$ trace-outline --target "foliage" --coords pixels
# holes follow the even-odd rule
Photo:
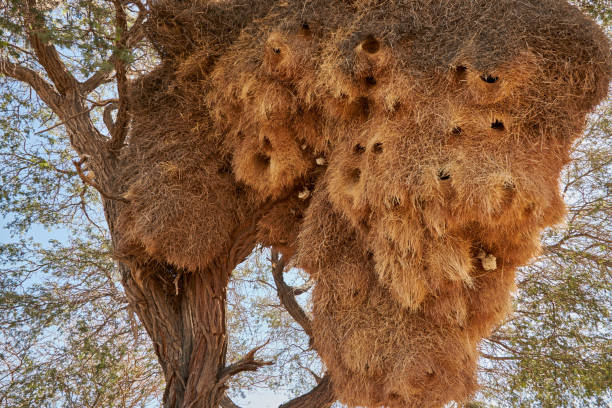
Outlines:
[[[115,269],[109,257],[108,239],[92,231],[82,231],[64,243],[52,239],[46,247],[26,239],[0,246],[0,339],[0,406],[12,407],[53,406],[80,407],[145,407],[149,403],[158,399],[162,390],[158,365],[150,350],[150,342],[127,307],[124,297],[119,287]]]
[[[545,233],[542,254],[534,264],[522,269],[519,275],[514,314],[484,345],[483,379],[486,386],[483,393],[487,400],[497,401],[501,406],[518,407],[557,407],[602,406],[611,401],[612,369],[610,331],[612,321],[610,309],[612,291],[611,260],[612,230],[609,221],[612,217],[610,180],[612,176],[612,155],[610,144],[612,107],[605,103],[594,116],[584,136],[575,147],[572,164],[568,168],[562,181],[568,208],[567,224]]]

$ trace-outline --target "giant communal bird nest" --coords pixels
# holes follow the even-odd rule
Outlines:
[[[350,406],[439,407],[451,400],[464,401],[476,391],[477,345],[508,313],[515,270],[537,254],[541,229],[563,220],[564,206],[557,182],[574,140],[582,133],[586,115],[606,94],[612,68],[609,42],[601,30],[567,2],[550,0],[427,0],[197,1],[156,0],[148,24],[148,36],[163,60],[157,69],[135,81],[131,89],[133,124],[126,156],[127,204],[122,209],[119,228],[125,233],[116,251],[144,255],[192,271],[206,271],[213,260],[229,248],[232,235],[247,218],[266,208],[258,224],[259,243],[277,248],[314,278],[313,343],[331,375],[337,397]]]

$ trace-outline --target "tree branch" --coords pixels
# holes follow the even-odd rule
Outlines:
[[[112,81],[113,74],[117,71],[113,68],[108,67],[115,67],[118,57],[117,49],[115,50],[105,65],[86,80],[80,84],[80,89],[85,95],[90,93],[101,85]],[[132,48],[144,38],[143,24],[147,13],[146,9],[142,3],[138,2],[134,2],[139,9],[139,13],[135,21],[127,31],[122,31],[122,33],[127,33],[121,36],[123,43],[123,48],[128,49]],[[126,15],[124,11],[122,15]]]
[[[111,129],[109,129],[111,136],[109,147],[110,151],[119,151],[123,145],[127,134],[129,119],[129,103],[127,95],[128,91],[127,70],[125,59],[127,55],[127,38],[129,34],[127,24],[127,16],[121,0],[114,0],[113,3],[115,7],[115,29],[117,40],[115,43],[116,50],[119,54],[114,57],[115,76],[117,81],[117,88],[119,100],[117,115],[114,123]]]
[[[521,359],[519,357],[505,356],[496,356],[481,352],[480,355],[485,358],[489,360],[500,361],[513,360],[517,360]]]
[[[220,407],[223,408],[241,408],[233,402],[227,395],[224,395],[221,400],[220,403]]]
[[[325,375],[315,388],[305,394],[279,406],[279,408],[329,408],[336,400],[331,381],[329,375]]]
[[[105,192],[92,178],[84,174],[84,172],[82,168],[82,164],[87,160],[87,156],[84,156],[81,160],[77,161],[72,161],[76,169],[77,173],[83,182],[87,185],[89,185],[95,189],[99,192],[101,196],[109,200],[121,201],[122,202],[129,203],[129,200],[119,196],[114,195],[110,193]]]
[[[105,65],[97,71],[86,80],[80,83],[80,89],[83,95],[87,95],[93,91],[101,85],[112,81],[112,77],[114,70]],[[112,62],[112,56],[111,59]]]
[[[312,281],[308,281],[304,285],[297,287],[292,287],[291,292],[294,296],[298,296],[303,294],[307,292],[313,287],[313,283]]]
[[[0,73],[18,81],[26,83],[33,88],[41,99],[55,111],[61,102],[61,97],[50,84],[45,81],[38,73],[30,69],[14,63],[4,58],[0,58]]]
[[[259,350],[267,345],[267,343],[256,347],[249,351],[243,358],[236,362],[224,368],[221,372],[219,376],[218,383],[224,383],[231,377],[241,372],[246,371],[254,371],[260,367],[266,365],[270,365],[274,363],[266,361],[259,360],[255,360],[255,355]]]
[[[266,343],[262,345],[254,348],[250,351],[240,360],[224,368],[219,374],[217,382],[217,387],[219,388],[223,387],[228,380],[233,376],[241,372],[248,371],[255,371],[259,368],[266,365],[272,365],[273,362],[258,360],[255,359],[255,353],[268,344]]]
[[[72,74],[67,69],[65,65],[62,61],[57,51],[53,45],[43,40],[42,34],[45,30],[43,18],[36,8],[36,0],[28,0],[26,3],[27,10],[25,14],[26,22],[26,29],[30,43],[37,57],[38,62],[42,65],[51,80],[60,94],[64,95],[69,90],[77,88],[78,82]]]
[[[117,109],[118,109],[118,104],[116,103],[111,103],[104,108],[103,113],[103,121],[109,132],[111,135],[114,127],[114,122],[112,118],[112,112]]]
[[[295,296],[296,290],[285,283],[283,276],[285,266],[286,266],[284,259],[280,257],[279,253],[272,249],[271,257],[273,278],[276,286],[277,294],[282,305],[293,318],[303,329],[308,336],[312,337],[311,323],[307,315],[297,302]]]

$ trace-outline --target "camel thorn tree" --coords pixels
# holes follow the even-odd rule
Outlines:
[[[260,245],[271,248],[272,274],[280,303],[302,328],[328,371],[312,390],[281,407],[328,407],[337,399],[351,406],[441,407],[451,401],[468,402],[477,391],[478,346],[509,313],[516,268],[527,263],[539,250],[541,230],[561,221],[566,211],[558,184],[574,141],[584,129],[586,116],[606,96],[612,71],[608,39],[597,25],[565,1],[425,1],[253,1],[246,5],[236,1],[120,0],[71,3],[63,17],[54,1],[12,1],[4,8],[10,38],[0,59],[0,74],[28,85],[60,121],[47,129],[63,125],[75,154],[74,171],[81,181],[99,192],[127,300],[151,339],[165,379],[164,407],[234,407],[226,392],[233,377],[272,363],[256,358],[261,344],[236,361],[228,361],[227,292],[233,271]],[[283,275],[288,267],[301,267],[314,281],[312,319],[294,298],[301,291],[286,284]],[[74,63],[98,51],[97,64]],[[69,30],[52,29],[59,18]]]

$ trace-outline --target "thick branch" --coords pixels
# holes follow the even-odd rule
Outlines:
[[[14,79],[25,83],[31,86],[42,100],[54,110],[57,109],[61,101],[61,97],[50,84],[45,81],[38,73],[30,69],[11,62],[8,59],[0,58],[0,73]]]
[[[220,403],[220,407],[223,408],[241,408],[233,402],[227,395],[224,395],[221,400]]]
[[[279,406],[279,408],[329,408],[336,400],[329,375],[325,375],[318,385],[309,392],[286,403]]]
[[[108,130],[111,134],[114,127],[114,122],[112,116],[112,112],[117,109],[118,109],[118,105],[115,103],[111,103],[104,108],[103,113],[103,121]]]
[[[57,51],[53,45],[43,40],[42,35],[45,29],[42,17],[36,8],[36,0],[29,0],[25,3],[27,8],[26,15],[26,29],[28,33],[28,38],[33,49],[37,57],[38,62],[42,65],[51,80],[60,94],[65,94],[69,89],[74,89],[78,86],[78,82],[72,74],[67,69],[65,65],[62,61]]]
[[[272,262],[272,272],[276,287],[278,296],[283,306],[293,318],[304,330],[309,337],[312,337],[311,323],[307,315],[297,302],[295,296],[296,290],[285,283],[283,276],[285,266],[285,262],[276,251],[272,250],[271,260]]]
[[[83,95],[87,95],[93,91],[101,85],[112,81],[114,70],[109,68],[108,66],[104,66],[97,71],[86,80],[80,84],[80,89]]]
[[[127,49],[127,36],[128,34],[126,13],[121,0],[114,0],[115,12],[115,28],[118,38],[115,44],[115,48],[120,54],[114,58],[114,62],[119,100],[118,112],[113,127],[109,129],[111,136],[110,151],[119,151],[123,145],[127,133],[129,120],[128,103],[128,99],[127,95],[128,91],[127,68],[124,60]]]
[[[73,161],[77,173],[83,182],[87,185],[89,185],[95,189],[99,192],[101,196],[109,200],[121,201],[122,202],[129,203],[129,200],[124,198],[105,191],[90,177],[84,174],[84,172],[81,166],[86,161],[87,157],[85,155],[81,160],[77,161]]]

